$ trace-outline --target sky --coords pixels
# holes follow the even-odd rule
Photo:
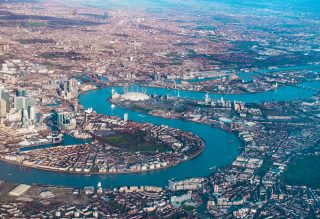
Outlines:
[[[238,10],[256,9],[261,10],[267,10],[274,11],[295,13],[299,16],[311,16],[320,17],[320,0],[64,0],[72,4],[75,2],[87,5],[99,7],[107,9],[128,8],[136,8],[148,10],[153,9],[169,10],[176,9],[187,11],[203,11],[207,12],[211,10],[219,9],[219,7],[227,7],[231,9]]]

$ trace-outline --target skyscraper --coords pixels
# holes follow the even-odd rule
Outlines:
[[[25,105],[25,98],[23,97],[15,97],[14,102],[14,107],[17,108],[15,109],[19,111],[24,109],[26,108]]]
[[[20,110],[29,109],[27,108],[35,105],[34,101],[35,102],[33,98],[32,97],[28,97],[18,96],[19,97],[15,97],[14,102],[14,107],[17,109],[15,110]]]
[[[128,120],[128,113],[125,113],[124,116],[124,121],[127,122]]]
[[[29,117],[32,122],[35,122],[36,116],[36,111],[34,106],[30,106],[29,109]]]
[[[7,104],[5,100],[1,99],[0,100],[0,118],[2,118],[6,117],[7,108]]]
[[[7,111],[8,113],[12,107],[13,108],[15,104],[14,103],[14,97],[10,96],[9,92],[5,91],[3,91],[2,94],[2,99],[6,101],[6,105]]]
[[[2,93],[3,93],[5,88],[2,86],[0,86],[0,98],[2,98]]]

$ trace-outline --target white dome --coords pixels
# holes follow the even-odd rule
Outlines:
[[[149,96],[147,94],[138,92],[127,92],[123,94],[122,93],[121,98],[125,100],[136,101],[141,101],[148,100],[149,98]]]

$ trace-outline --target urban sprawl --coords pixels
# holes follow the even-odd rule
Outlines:
[[[0,167],[13,166],[17,174],[21,171],[39,171],[44,174],[51,172],[75,176],[101,176],[101,181],[83,186],[67,186],[62,183],[42,183],[36,178],[32,184],[21,180],[10,180],[15,173],[6,173],[9,180],[0,178],[0,218],[228,218],[320,218],[320,152],[320,61],[320,20],[311,17],[299,18],[289,12],[284,17],[275,11],[247,8],[247,15],[220,3],[220,12],[196,10],[179,14],[174,7],[160,12],[150,10],[121,8],[106,9],[78,3],[71,5],[62,1],[12,2],[0,1]],[[153,124],[151,118],[173,121],[183,121],[186,126],[192,124],[209,126],[211,130],[218,129],[237,140],[237,155],[226,165],[210,167],[207,175],[197,176],[188,175],[188,168],[183,178],[177,176],[169,179],[165,185],[152,184],[110,186],[108,176],[131,174],[140,178],[149,173],[160,173],[197,160],[210,147],[202,135],[190,132],[186,127],[176,128],[165,124]],[[146,119],[136,120],[132,113]],[[122,115],[115,113],[119,108],[124,110]],[[91,99],[85,97],[95,91]],[[192,167],[201,169],[201,164]]]

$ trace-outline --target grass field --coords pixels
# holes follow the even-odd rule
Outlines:
[[[163,143],[159,142],[154,138],[150,137],[147,137],[144,132],[140,131],[138,131],[132,134],[118,134],[113,136],[109,136],[104,138],[105,142],[115,147],[116,147],[130,151],[135,152],[163,152],[168,151],[168,148]]]
[[[285,172],[284,173],[284,179],[287,184],[292,185],[303,185],[308,186],[314,188],[320,188],[320,157],[318,156],[298,156],[300,157],[293,158],[293,159],[289,164]]]

